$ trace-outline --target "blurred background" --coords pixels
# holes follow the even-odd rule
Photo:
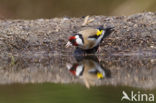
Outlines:
[[[98,15],[115,16],[128,15],[140,12],[146,12],[150,11],[155,12],[156,10],[156,0],[0,0],[0,18],[2,19],[6,18],[13,19],[30,19],[47,18],[60,17],[64,16],[75,17],[79,17],[87,15]]]

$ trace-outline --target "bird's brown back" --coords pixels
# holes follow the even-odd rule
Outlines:
[[[96,35],[97,31],[97,29],[88,29],[86,30],[81,31],[78,33],[82,34],[82,35],[84,39],[84,49],[89,49],[93,47],[95,43],[96,42],[88,39],[89,36],[93,36]]]

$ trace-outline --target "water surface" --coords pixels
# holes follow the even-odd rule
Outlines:
[[[86,103],[121,103],[122,92],[123,90],[130,94],[131,91],[134,91],[136,94],[139,90],[142,93],[154,93],[155,96],[156,94],[156,90],[145,90],[133,88],[122,86],[105,86],[93,87],[89,89],[88,89],[81,85],[77,84],[63,84],[44,83],[42,84],[21,84],[1,85],[0,88],[0,92],[1,90],[0,97],[0,103],[43,103]],[[124,100],[123,103],[128,103],[128,101]]]
[[[155,68],[156,66],[156,62],[155,55],[148,53],[148,55],[135,53],[123,54],[101,55],[79,56],[75,57],[71,55],[62,55],[50,56],[50,54],[45,54],[40,53],[29,56],[31,57],[25,56],[20,57],[16,56],[12,56],[5,61],[1,61],[0,76],[0,103],[52,103],[50,102],[59,103],[96,103],[121,103],[122,93],[124,91],[129,94],[133,91],[136,93],[140,92],[141,93],[145,93],[149,94],[150,93],[155,94],[156,82],[155,77],[156,72]],[[122,102],[126,103],[129,101],[125,100]]]

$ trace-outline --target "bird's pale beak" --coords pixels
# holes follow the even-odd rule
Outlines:
[[[72,46],[71,42],[68,41],[66,45],[64,46],[67,48],[71,46]]]

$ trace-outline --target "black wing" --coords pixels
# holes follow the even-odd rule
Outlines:
[[[88,38],[93,38],[97,39],[99,36],[95,35],[91,35],[93,36],[89,36]]]

